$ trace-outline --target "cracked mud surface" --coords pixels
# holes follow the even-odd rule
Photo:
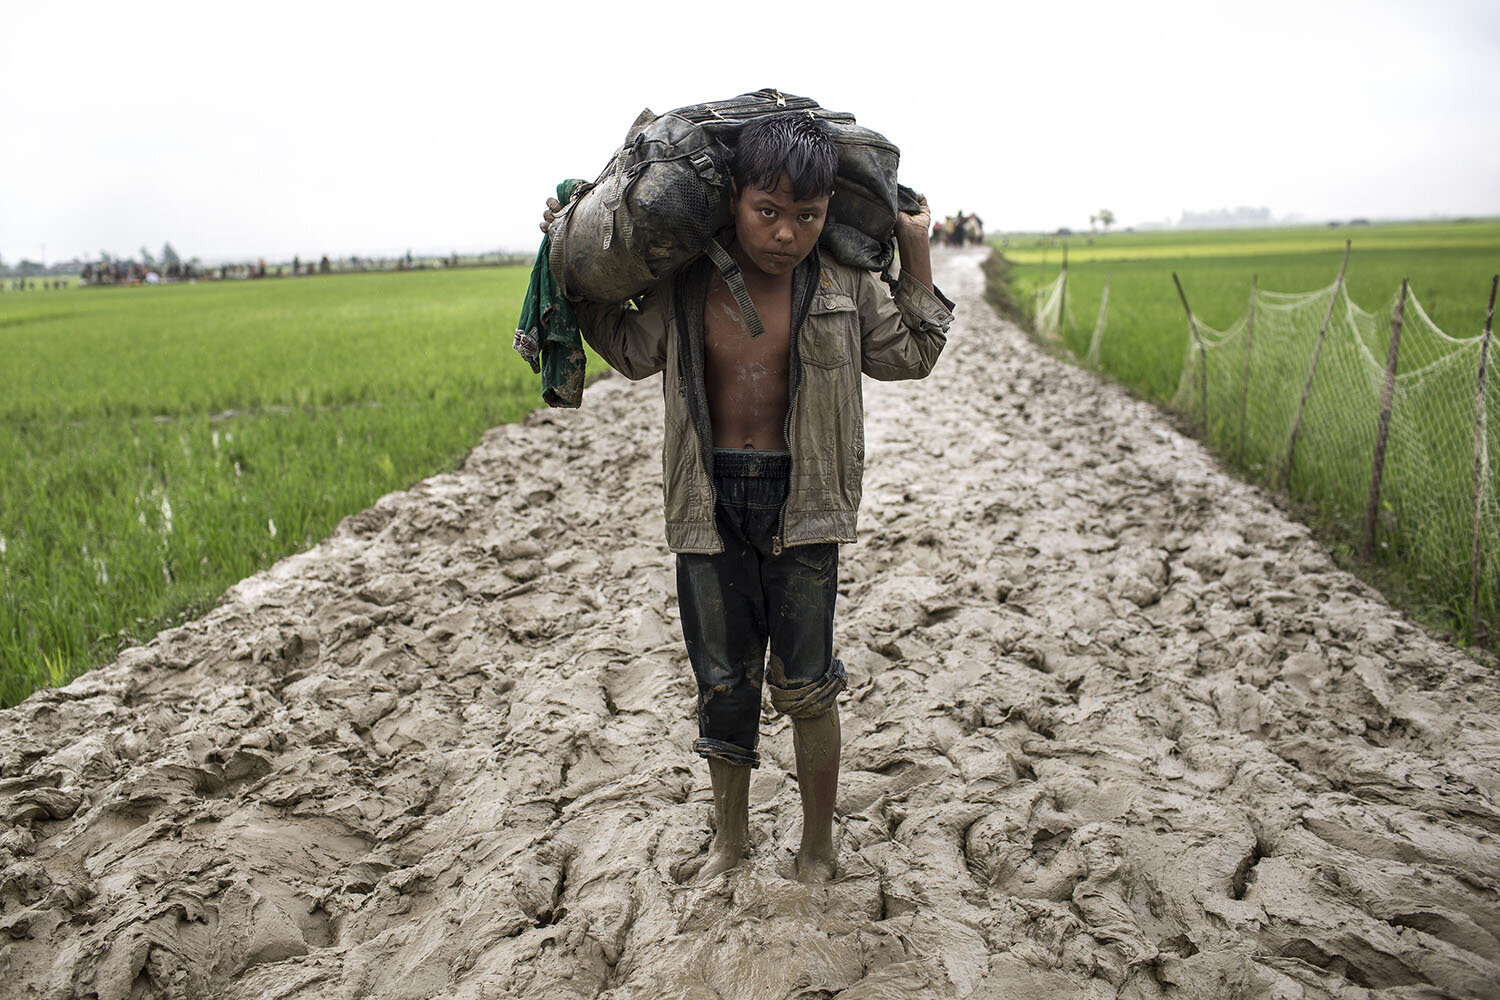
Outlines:
[[[868,461],[860,543],[844,548],[837,650],[850,672],[837,832],[842,875],[826,888],[789,879],[801,823],[788,720],[767,713],[751,795],[752,863],[703,887],[680,884],[710,843],[707,766],[691,754],[694,688],[679,638],[671,559],[660,536],[660,383],[606,379],[588,388],[582,412],[551,412],[489,433],[463,466],[347,519],[327,542],[233,588],[219,608],[65,687],[0,714],[0,963],[7,996],[130,998],[681,998],[685,1000],[972,998],[1489,997],[1500,995],[1500,701],[1493,670],[1411,625],[1256,491],[1231,479],[1147,406],[1041,354],[983,305],[977,255],[953,252],[936,260],[939,282],[961,305],[948,349],[928,382],[867,385]]]

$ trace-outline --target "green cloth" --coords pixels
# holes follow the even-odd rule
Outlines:
[[[513,346],[542,378],[543,398],[549,407],[580,407],[584,383],[586,357],[578,323],[570,303],[561,294],[549,266],[550,236],[544,236],[531,275],[514,339]],[[557,185],[557,199],[566,206],[581,179],[568,179]]]

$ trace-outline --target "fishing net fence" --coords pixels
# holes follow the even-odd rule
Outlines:
[[[1184,322],[1184,361],[1171,408],[1191,419],[1214,450],[1253,481],[1282,490],[1313,509],[1355,549],[1378,562],[1394,565],[1451,613],[1471,637],[1500,638],[1500,381],[1490,332],[1459,339],[1443,332],[1404,286],[1372,312],[1352,302],[1342,281],[1309,293],[1281,293],[1252,287],[1246,312],[1227,329],[1212,328],[1196,317]],[[1035,293],[1035,329],[1056,338],[1065,318],[1072,329],[1083,328],[1067,296],[1067,270]],[[1107,329],[1108,283],[1083,360],[1097,370]]]

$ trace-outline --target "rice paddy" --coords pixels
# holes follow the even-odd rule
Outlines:
[[[458,461],[489,426],[518,419],[540,403],[538,380],[509,346],[528,272],[517,267],[78,289],[0,295],[0,478],[0,703],[11,704],[40,685],[63,682],[165,626],[209,608],[228,585],[325,536],[341,518]]]

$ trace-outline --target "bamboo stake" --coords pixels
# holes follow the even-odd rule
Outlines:
[[[1068,245],[1064,240],[1060,278],[1061,282],[1059,312],[1057,335],[1058,339],[1062,339],[1063,330],[1065,325],[1065,316],[1066,294],[1068,272],[1067,267]]]
[[[1400,338],[1404,319],[1404,305],[1408,294],[1409,280],[1404,278],[1393,314],[1384,386],[1372,467],[1372,475],[1365,521],[1362,550],[1365,560],[1373,557],[1378,516],[1379,499],[1395,383]]]
[[[1106,279],[1095,327],[1091,337],[1088,359],[1096,370],[1102,369],[1102,337],[1106,318],[1106,314],[1112,276],[1112,272],[1107,272]]]
[[[1036,328],[1035,332],[1041,334],[1045,332],[1040,325],[1042,320],[1041,311],[1044,300],[1044,292],[1046,285],[1046,273],[1048,242],[1044,239],[1042,246],[1042,254],[1038,287],[1036,297],[1036,306],[1034,312],[1034,324]]]
[[[1344,278],[1352,241],[1346,239],[1346,246],[1339,271],[1325,316],[1319,331],[1309,370],[1290,435],[1285,469],[1283,486],[1290,492],[1290,484],[1295,455],[1296,443],[1301,421],[1310,392],[1326,332]]]
[[[1239,464],[1243,468],[1245,464],[1245,445],[1248,393],[1251,365],[1251,350],[1255,313],[1255,303],[1258,292],[1258,273],[1252,275],[1252,285],[1247,323],[1242,380],[1242,396],[1240,412],[1239,443]]]
[[[1486,430],[1485,384],[1487,371],[1487,357],[1491,338],[1497,286],[1500,286],[1500,274],[1493,278],[1478,368],[1474,461],[1474,476],[1472,514],[1472,529],[1469,632],[1471,642],[1478,636],[1478,596],[1481,562],[1481,527],[1480,514],[1481,492],[1488,464],[1488,444]]]
[[[1200,356],[1200,395],[1202,414],[1202,427],[1205,440],[1208,430],[1206,359],[1206,350],[1197,328],[1194,316],[1189,306],[1178,276],[1174,270],[1172,277],[1180,298],[1188,317],[1191,334],[1198,347]]]

